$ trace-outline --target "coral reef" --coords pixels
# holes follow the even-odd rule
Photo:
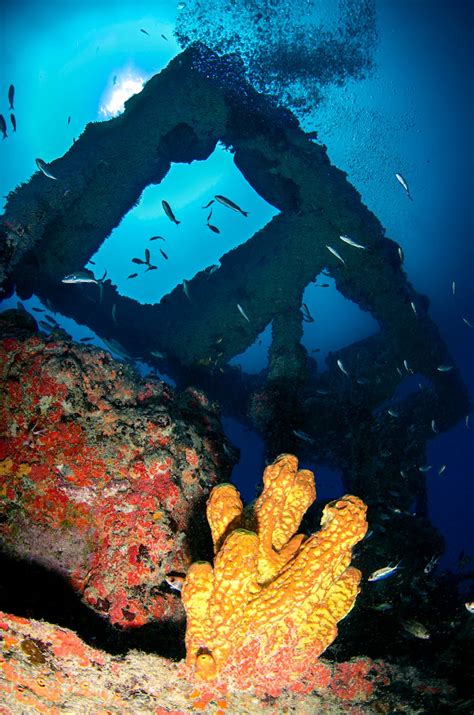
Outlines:
[[[370,509],[372,539],[361,544],[361,567],[368,570],[404,556],[396,587],[411,609],[424,608],[426,590],[423,569],[432,556],[442,551],[442,540],[428,520],[425,472],[427,443],[466,417],[472,408],[460,373],[429,313],[429,301],[410,284],[404,269],[402,253],[341,170],[331,164],[325,147],[304,134],[295,117],[258,92],[245,80],[238,57],[220,57],[202,45],[192,45],[126,103],[125,113],[111,121],[90,124],[69,151],[50,165],[59,181],[52,182],[37,171],[28,182],[10,192],[0,222],[0,294],[27,298],[34,292],[44,302],[105,337],[119,341],[132,358],[139,355],[173,377],[180,386],[198,385],[229,414],[255,426],[264,438],[269,459],[286,452],[301,454],[342,473],[345,491],[358,494]],[[87,602],[115,622],[137,624],[155,614],[178,610],[177,598],[155,589],[166,568],[186,568],[185,546],[179,559],[163,559],[142,540],[157,532],[162,543],[175,544],[195,500],[181,501],[182,488],[203,496],[202,472],[212,451],[226,465],[226,456],[214,445],[221,428],[197,435],[157,424],[152,414],[140,422],[135,411],[163,409],[167,398],[154,379],[141,391],[133,381],[128,399],[116,398],[116,385],[130,384],[123,365],[94,405],[96,384],[86,385],[87,404],[78,417],[60,412],[68,401],[54,384],[55,371],[40,386],[40,405],[33,405],[20,424],[14,415],[8,441],[23,439],[20,452],[2,463],[8,518],[3,527],[7,541],[29,539],[22,553],[32,553],[74,577]],[[221,257],[219,270],[200,272],[189,281],[190,301],[180,284],[157,305],[143,305],[121,295],[109,280],[97,285],[65,286],[60,278],[86,263],[126,213],[138,202],[144,187],[161,181],[173,163],[208,159],[220,140],[232,152],[236,167],[261,197],[281,212],[244,244]],[[332,277],[339,292],[375,317],[381,332],[329,355],[327,371],[321,372],[301,344],[302,324],[301,304],[305,288],[321,274]],[[243,352],[271,322],[272,336],[268,370],[252,377],[228,365],[229,359]],[[99,579],[97,570],[107,563],[109,548],[113,565],[131,581],[120,594]],[[147,506],[145,533],[132,541],[130,554],[117,546],[130,532],[141,499]],[[343,232],[369,248],[360,252],[341,246],[345,266],[327,251]],[[104,534],[96,529],[94,484],[104,482]],[[209,413],[200,392],[187,393],[190,407],[175,418],[194,421],[194,401]],[[10,405],[22,397],[21,377],[8,386]],[[397,400],[409,380],[424,381],[408,397]],[[59,338],[39,339],[46,357]],[[48,457],[66,474],[51,474],[44,466]],[[99,354],[107,370],[114,364],[105,353],[80,351],[80,355]],[[212,484],[218,467],[210,465],[205,484]],[[251,321],[242,320],[235,303],[244,305]],[[366,610],[361,630],[374,620],[373,611]],[[150,429],[151,445],[145,445],[142,428]],[[86,534],[95,544],[81,552]],[[123,498],[122,510],[106,503]],[[30,320],[24,313],[22,326],[28,333]],[[89,571],[92,552],[98,560]],[[378,644],[387,647],[384,632]],[[78,452],[77,469],[70,467]],[[386,412],[395,406],[396,418]],[[439,365],[453,366],[445,373]]]
[[[34,332],[24,339],[9,337],[0,342],[1,378],[4,390],[0,413],[0,498],[2,539],[9,551],[21,557],[33,559],[66,576],[84,602],[116,624],[135,627],[156,618],[182,618],[182,609],[176,597],[160,588],[167,571],[185,572],[191,557],[186,535],[193,509],[206,497],[209,487],[230,474],[232,449],[226,446],[217,408],[195,388],[179,394],[153,376],[141,380],[131,369],[97,348],[78,345],[56,333],[47,338]],[[3,325],[10,319],[3,313]]]
[[[268,689],[271,682],[272,692],[302,681],[315,661],[337,636],[337,623],[350,612],[357,597],[361,573],[350,565],[353,547],[363,538],[367,530],[366,507],[360,499],[347,495],[327,505],[324,509],[319,532],[306,538],[304,534],[295,534],[303,515],[316,497],[313,474],[307,470],[298,470],[298,461],[293,455],[282,455],[264,472],[264,489],[257,501],[245,512],[233,485],[220,485],[214,488],[208,501],[207,512],[216,554],[213,567],[208,562],[196,562],[190,567],[183,586],[182,597],[187,616],[186,644],[188,665],[200,679],[230,678],[241,687],[257,686]]]
[[[309,715],[319,712],[341,715],[345,713],[376,712],[441,712],[441,707],[453,702],[453,689],[443,680],[429,678],[414,667],[401,667],[368,658],[355,658],[343,663],[317,662],[312,674],[312,686],[302,680],[299,687],[276,696],[270,693],[240,692],[217,683],[194,683],[183,676],[181,665],[135,650],[119,658],[86,644],[72,631],[48,623],[10,615],[0,611],[0,712],[4,715],[16,713],[41,713],[45,715],[58,715],[63,712],[80,713],[119,713],[123,715],[182,715],[204,711],[207,715],[270,715],[287,712]],[[318,692],[310,692],[315,685]],[[397,687],[403,681],[403,688]]]

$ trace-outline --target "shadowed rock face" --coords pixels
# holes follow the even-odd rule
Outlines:
[[[200,512],[210,486],[230,475],[232,453],[221,430],[218,409],[196,388],[179,394],[158,379],[140,380],[135,372],[96,348],[80,346],[57,334],[47,338],[33,331],[25,338],[22,311],[10,311],[0,323],[9,335],[0,342],[3,396],[0,414],[0,470],[2,475],[1,540],[11,554],[37,562],[65,576],[85,603],[118,626],[140,626],[154,619],[182,619],[181,603],[163,585],[166,572],[185,572],[194,550],[203,541],[197,532],[202,519],[193,512]],[[20,330],[13,338],[15,318],[20,320]]]
[[[181,385],[199,384],[238,417],[251,420],[265,436],[269,456],[302,450],[342,471],[347,489],[361,495],[376,514],[387,499],[387,489],[400,492],[393,504],[404,508],[416,497],[421,514],[425,509],[425,486],[417,466],[423,465],[433,418],[440,432],[450,428],[469,411],[469,400],[457,368],[441,373],[437,366],[455,364],[428,313],[429,301],[408,282],[395,242],[386,237],[382,226],[341,171],[330,163],[324,147],[309,141],[290,112],[278,108],[246,82],[236,57],[220,57],[200,44],[187,49],[127,102],[122,116],[99,124],[90,124],[69,151],[50,165],[57,182],[37,172],[30,181],[9,195],[0,235],[3,293],[11,294],[14,284],[21,298],[34,293],[105,337],[118,340],[133,357],[139,355],[167,370]],[[96,285],[84,285],[73,295],[59,279],[86,262],[150,183],[159,183],[174,162],[208,158],[219,140],[232,149],[237,167],[259,194],[281,212],[247,242],[223,257],[215,273],[200,272],[189,283],[190,300],[179,285],[157,305],[142,305],[120,296],[109,280],[103,284],[100,299]],[[333,277],[340,292],[376,318],[381,334],[350,346],[329,357],[329,371],[321,377],[300,343],[302,328],[301,300],[305,287],[325,269]],[[227,360],[246,349],[271,321],[273,337],[268,371],[253,379],[227,367]],[[404,359],[412,371],[428,377],[431,386],[401,403],[399,420],[377,411],[405,377]],[[336,244],[345,264],[328,251],[342,232],[366,247],[366,251]],[[242,320],[235,303],[242,303],[251,321]],[[311,441],[301,442],[293,430],[309,432]],[[165,352],[166,359],[158,363],[150,351]],[[118,326],[111,317],[114,304],[120,319]],[[341,372],[336,359],[342,359],[349,376]],[[217,347],[215,337],[224,336]]]

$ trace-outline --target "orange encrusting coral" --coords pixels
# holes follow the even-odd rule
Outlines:
[[[38,562],[66,577],[85,603],[110,622],[129,629],[159,619],[182,621],[183,611],[178,597],[159,588],[168,571],[184,572],[190,561],[186,532],[194,503],[228,472],[232,459],[221,432],[218,408],[194,387],[177,394],[165,383],[150,376],[143,379],[100,349],[77,344],[57,332],[49,336],[33,334],[0,340],[0,378],[3,388],[0,406],[0,538],[16,556]],[[16,330],[13,316],[0,319],[1,324]]]
[[[206,680],[230,676],[239,684],[247,683],[251,672],[254,684],[265,681],[270,674],[274,685],[276,679],[281,687],[289,686],[301,677],[337,636],[337,623],[351,611],[359,590],[361,572],[350,566],[353,547],[366,535],[366,506],[359,498],[347,495],[327,505],[323,512],[320,531],[307,538],[302,534],[294,535],[304,513],[315,498],[314,476],[310,471],[298,469],[297,458],[291,455],[282,455],[264,472],[264,489],[257,502],[244,510],[237,491],[232,485],[220,485],[214,489],[208,501],[207,511],[216,554],[214,567],[205,562],[196,562],[189,570],[181,593],[187,616],[186,647],[188,665],[199,678]]]

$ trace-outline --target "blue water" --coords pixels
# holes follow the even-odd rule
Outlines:
[[[474,5],[471,1],[417,0],[344,1],[340,8],[367,8],[367,29],[360,30],[372,59],[372,71],[338,78],[336,70],[324,83],[314,79],[314,102],[311,84],[310,60],[300,62],[307,107],[298,115],[305,130],[317,130],[333,164],[344,170],[391,237],[404,248],[406,273],[417,290],[430,296],[430,312],[474,397],[474,331],[461,318],[474,322],[473,107]],[[246,34],[241,37],[247,54],[255,41],[264,41],[244,14],[249,5],[189,2],[180,10],[175,2],[24,1],[7,0],[0,9],[0,109],[9,123],[8,139],[0,142],[0,195],[4,195],[35,172],[35,156],[48,162],[64,154],[89,122],[106,120],[120,104],[121,95],[140,90],[142,83],[166,66],[181,49],[173,33],[177,25],[189,29],[194,12],[206,13],[205,36],[215,37],[232,29],[226,9],[239,12]],[[180,281],[217,262],[223,254],[246,240],[278,213],[259,196],[234,166],[231,154],[219,145],[208,161],[174,166],[160,186],[148,187],[139,204],[123,220],[93,258],[97,277],[106,271],[121,293],[146,304],[158,301]],[[447,433],[432,438],[429,445],[428,463],[448,465],[442,477],[434,470],[428,480],[430,518],[446,537],[447,549],[442,565],[454,565],[461,549],[474,554],[474,414],[468,429],[463,421]],[[339,296],[331,279],[329,288],[322,290],[310,284],[304,299],[317,322],[306,325],[303,342],[323,370],[327,353],[377,331],[377,323],[356,305]],[[283,21],[274,16],[273,25],[293,49],[298,46],[290,36],[297,24],[306,23],[308,32],[320,22],[337,29],[339,4],[328,1],[274,3]],[[223,425],[243,454],[234,476],[246,499],[251,499],[263,465],[263,444],[258,436],[226,417]],[[270,334],[268,328],[245,354],[232,360],[248,372],[257,372],[266,365]],[[206,228],[202,207],[216,193],[229,196],[249,213],[248,219],[215,206],[211,221],[221,230],[218,236]],[[153,272],[136,280],[126,278],[134,270],[130,258],[142,255],[147,245],[160,263],[159,280]],[[336,496],[342,487],[338,476],[324,469],[317,478],[322,496]],[[17,133],[12,133],[8,118],[7,91],[11,82],[16,86]],[[166,198],[182,223],[178,229],[162,214],[161,199]],[[62,323],[75,338],[89,335],[91,331],[66,319]],[[398,171],[407,179],[414,202],[410,202],[394,176]],[[147,243],[151,235],[165,235],[166,243]],[[2,310],[16,303],[15,297],[3,302]],[[292,76],[296,98],[299,76]],[[268,38],[271,67],[272,38],[269,30]],[[160,257],[159,248],[166,250],[169,261]],[[374,11],[375,25],[369,23],[369,10]],[[452,296],[451,283],[456,281],[456,295]],[[309,48],[301,45],[301,58]],[[364,12],[357,22],[363,27]],[[36,305],[34,297],[25,307]]]

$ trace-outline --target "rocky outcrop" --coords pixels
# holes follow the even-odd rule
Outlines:
[[[456,699],[455,690],[444,680],[431,678],[409,666],[400,667],[383,661],[366,658],[355,658],[343,663],[320,661],[314,669],[311,683],[301,681],[293,690],[280,693],[266,692],[245,692],[220,684],[198,683],[183,677],[182,666],[160,657],[134,650],[119,658],[86,644],[72,631],[44,622],[9,615],[0,611],[0,640],[2,647],[0,662],[0,683],[4,713],[40,713],[58,715],[62,712],[107,712],[131,715],[138,713],[145,715],[183,715],[187,713],[205,712],[211,715],[256,715],[260,713],[297,712],[306,715],[320,711],[341,715],[348,712],[364,712],[369,708],[371,712],[438,712]]]
[[[112,359],[109,353],[74,343],[57,332],[47,338],[33,331],[25,338],[22,311],[2,314],[2,323],[10,336],[0,342],[3,397],[0,413],[1,538],[10,554],[36,561],[65,576],[85,603],[117,625],[139,626],[155,619],[182,619],[181,605],[169,588],[162,589],[167,572],[185,572],[191,557],[191,549],[203,544],[195,512],[213,484],[229,476],[234,454],[222,433],[218,410],[201,391],[191,388],[180,394],[153,376],[143,379],[127,366]],[[13,322],[21,321],[22,337],[14,337]]]

